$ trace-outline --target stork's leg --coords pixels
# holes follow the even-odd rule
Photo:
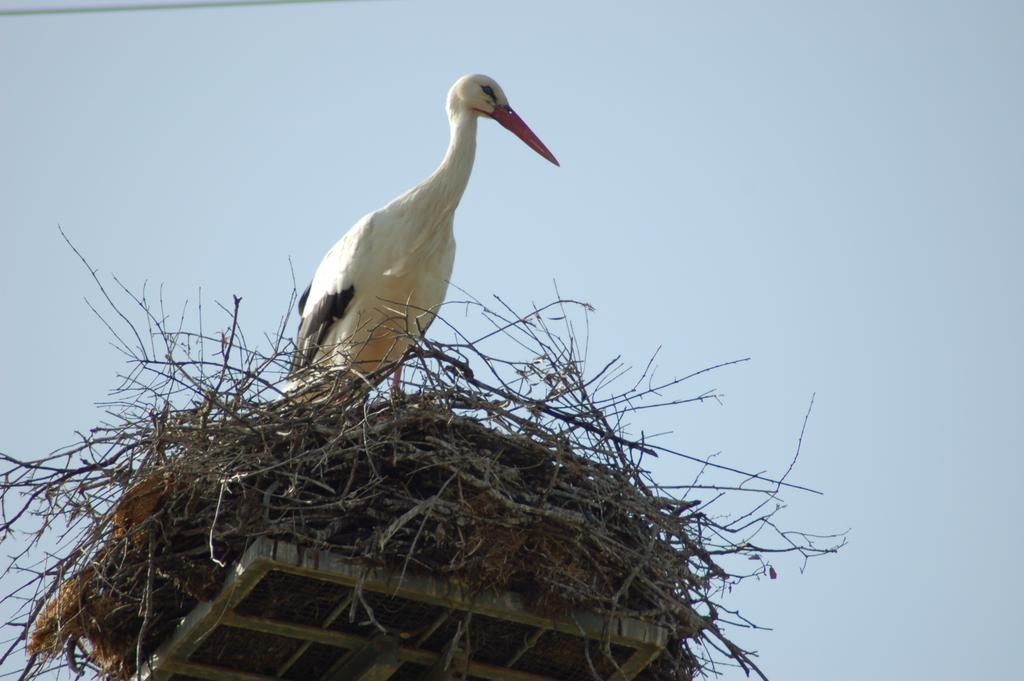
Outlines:
[[[403,365],[399,364],[394,373],[392,379],[392,393],[401,393],[401,371]]]

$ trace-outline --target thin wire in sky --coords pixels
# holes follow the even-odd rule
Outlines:
[[[304,4],[352,1],[350,0],[223,0],[219,1],[171,2],[111,4],[104,4],[77,6],[61,6],[25,9],[8,9],[0,8],[0,17],[11,16],[77,14],[163,10],[218,8],[269,5]]]

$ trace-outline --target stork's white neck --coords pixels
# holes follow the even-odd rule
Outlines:
[[[458,108],[449,111],[451,135],[446,155],[436,170],[419,186],[420,199],[430,204],[440,215],[449,215],[454,212],[465,190],[472,170],[475,154],[478,116],[474,113]]]

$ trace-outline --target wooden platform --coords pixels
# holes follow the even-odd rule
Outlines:
[[[217,599],[197,605],[149,662],[142,675],[150,681],[384,681],[440,681],[447,678],[442,669],[450,642],[467,622],[472,659],[467,670],[469,679],[500,681],[589,681],[595,678],[622,681],[635,678],[666,646],[666,632],[660,627],[625,618],[606,621],[586,612],[563,619],[548,619],[528,613],[516,594],[469,597],[456,586],[441,580],[358,568],[327,552],[301,551],[294,545],[261,538],[234,567]],[[361,606],[353,609],[354,586],[361,583],[363,601],[371,607],[379,627],[370,622]],[[599,651],[607,623],[614,663]]]

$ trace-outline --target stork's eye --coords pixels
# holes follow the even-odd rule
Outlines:
[[[495,95],[493,89],[489,86],[482,86],[482,91],[487,95],[493,99],[495,98]]]

